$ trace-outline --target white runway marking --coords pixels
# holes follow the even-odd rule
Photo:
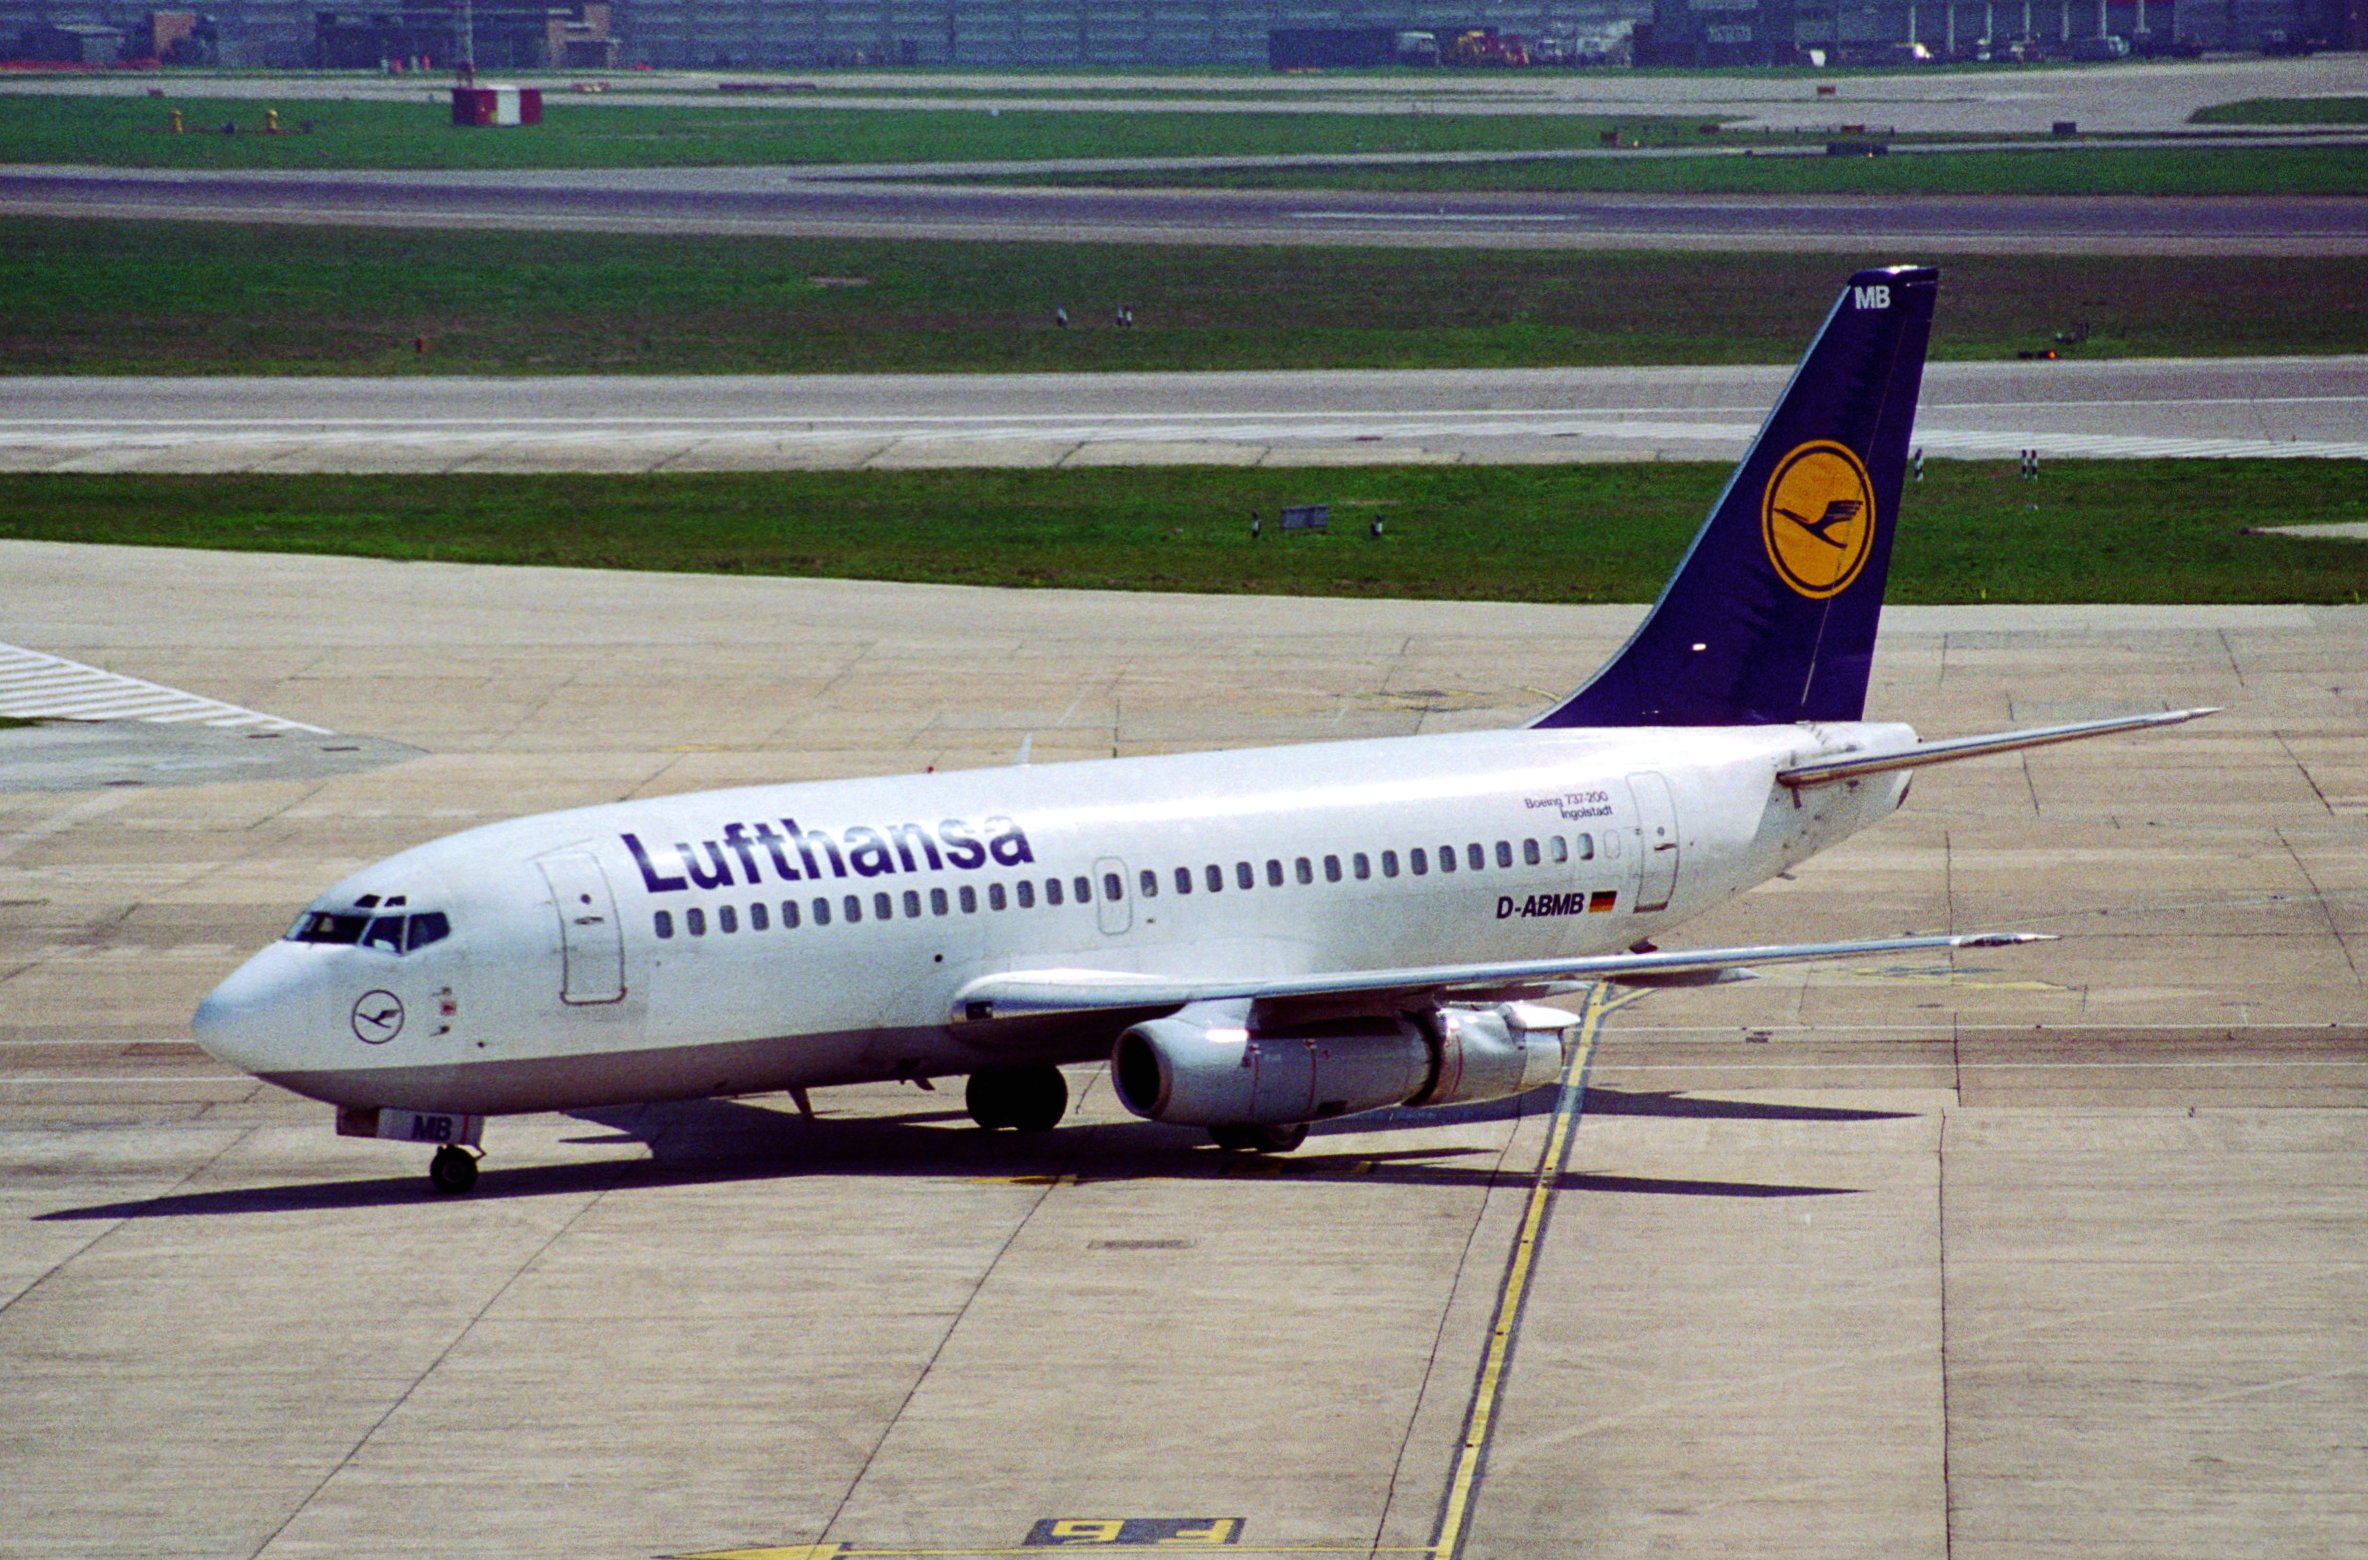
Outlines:
[[[328,734],[327,729],[271,715],[22,647],[0,643],[0,716],[28,719],[137,720],[158,723],[196,722],[207,726]]]

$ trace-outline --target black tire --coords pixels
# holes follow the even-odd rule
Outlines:
[[[1310,1130],[1306,1123],[1276,1124],[1226,1124],[1209,1127],[1211,1137],[1219,1148],[1230,1152],[1287,1153],[1301,1146]]]
[[[1065,1080],[1057,1067],[1039,1066],[995,1070],[971,1074],[965,1089],[965,1106],[978,1125],[987,1130],[1010,1129],[1025,1132],[1045,1132],[1058,1125],[1065,1114],[1069,1097]]]
[[[1015,1130],[1025,1133],[1047,1132],[1058,1126],[1065,1114],[1069,1101],[1069,1094],[1064,1077],[1057,1067],[1045,1066],[1017,1070],[1005,1075],[1008,1081],[1007,1111],[1009,1123]]]
[[[1004,1073],[982,1072],[970,1075],[965,1087],[965,1108],[980,1128],[991,1131],[1014,1126],[1009,1107],[1009,1094],[1004,1085]]]
[[[447,1195],[460,1195],[472,1190],[478,1176],[478,1162],[476,1157],[457,1147],[447,1146],[437,1150],[431,1161],[428,1177],[437,1192]]]

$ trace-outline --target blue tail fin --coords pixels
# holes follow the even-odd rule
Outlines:
[[[1854,274],[1655,607],[1621,652],[1576,693],[1532,724],[1539,727],[1718,726],[1861,719],[1937,285],[1935,269],[1895,267]]]

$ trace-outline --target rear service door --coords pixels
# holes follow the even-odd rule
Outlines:
[[[570,851],[538,858],[538,864],[549,885],[561,927],[564,963],[562,999],[569,1004],[600,1004],[620,1001],[625,993],[622,937],[611,890],[597,859],[591,853]]]
[[[1672,795],[1666,778],[1655,772],[1638,772],[1627,777],[1637,806],[1639,843],[1641,854],[1638,889],[1634,909],[1639,913],[1665,910],[1672,897],[1680,865],[1679,834]]]

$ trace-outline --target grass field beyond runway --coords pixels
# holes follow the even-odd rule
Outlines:
[[[648,476],[228,477],[0,476],[0,537],[508,564],[864,578],[999,586],[1561,602],[1651,601],[1727,476],[1725,465],[1676,463],[1553,467],[1380,467],[1282,472],[1187,468]],[[1889,599],[1906,603],[2350,603],[2368,589],[2368,543],[2242,534],[2247,526],[2368,520],[2368,464],[2308,461],[2060,462],[2026,483],[2011,463],[1934,462],[1903,503]],[[1282,537],[1273,524],[1280,503],[1332,503],[1330,533]],[[1250,539],[1250,512],[1264,515],[1266,536]]]
[[[1871,261],[1921,256],[1076,245],[456,232],[17,219],[0,225],[0,372],[256,374],[1041,371],[1557,366],[1787,362],[1796,358],[1848,273]],[[2093,332],[2079,354],[2092,357],[2305,354],[2368,350],[2368,258],[2123,258],[1971,256],[1948,258],[1934,356],[1960,360],[2009,358],[2084,320]],[[1135,330],[1107,327],[1119,301],[1136,309]],[[1055,330],[1054,307],[1067,306],[1077,325]]]

